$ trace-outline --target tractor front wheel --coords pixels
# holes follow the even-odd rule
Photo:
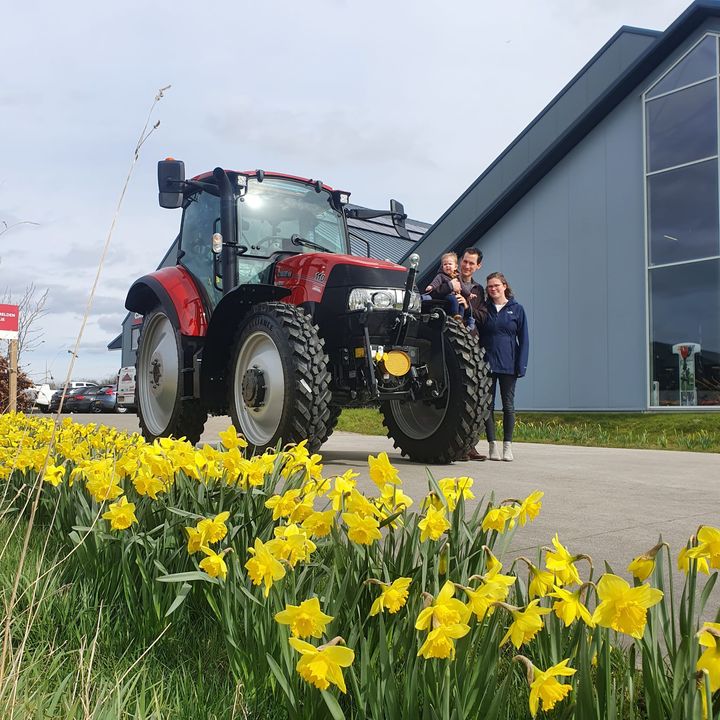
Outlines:
[[[281,443],[298,443],[306,438],[308,450],[316,451],[327,437],[327,424],[330,418],[330,377],[323,343],[309,317],[299,307],[279,302],[270,302],[257,305],[240,326],[232,354],[228,399],[230,413],[234,424],[247,440],[252,451],[258,452]]]
[[[157,308],[145,316],[137,352],[136,376],[137,392],[137,410],[141,431],[146,440],[151,441],[159,437],[184,437],[193,444],[199,441],[208,415],[198,400],[182,400],[182,381],[183,353],[181,336],[163,309]]]
[[[393,400],[382,403],[381,410],[388,435],[394,442],[394,446],[413,461],[434,464],[443,464],[462,459],[477,442],[489,411],[490,393],[490,372],[476,339],[457,323],[450,319],[444,329],[445,374],[446,390],[442,396],[434,400],[401,401]]]

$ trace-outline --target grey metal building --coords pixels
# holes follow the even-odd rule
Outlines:
[[[529,375],[518,383],[516,401],[518,408],[544,410],[641,410],[667,407],[720,408],[720,214],[718,172],[720,2],[694,2],[664,33],[623,26],[500,156],[430,228],[415,249],[422,256],[421,284],[436,271],[441,253],[478,245],[485,255],[482,273],[502,270],[528,313],[531,339]]]

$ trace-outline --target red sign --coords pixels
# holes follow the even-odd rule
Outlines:
[[[15,305],[0,304],[0,339],[11,340],[18,338],[18,327],[19,307]]]

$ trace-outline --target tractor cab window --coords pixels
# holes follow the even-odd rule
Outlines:
[[[213,234],[219,226],[220,208],[220,198],[205,192],[199,191],[188,198],[184,209],[181,233],[180,246],[182,253],[180,263],[192,273],[200,286],[204,288],[212,305],[215,306],[222,296],[221,292],[215,288],[214,283],[213,255],[211,242]]]
[[[301,182],[278,178],[266,177],[262,183],[253,178],[249,178],[247,192],[238,201],[238,227],[241,244],[248,248],[241,261],[251,256],[267,258],[277,252],[317,252],[319,247],[334,253],[346,253],[345,226],[341,214],[332,207],[330,194],[325,189],[318,193],[313,187]],[[308,245],[292,244],[293,235],[308,241]]]

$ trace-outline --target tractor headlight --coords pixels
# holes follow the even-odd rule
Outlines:
[[[355,288],[350,293],[348,301],[348,310],[353,311],[361,310],[365,309],[368,304],[377,310],[391,309],[402,310],[404,295],[404,290],[399,288]],[[419,312],[421,307],[421,299],[420,294],[416,292],[412,292],[408,310],[414,312]]]

